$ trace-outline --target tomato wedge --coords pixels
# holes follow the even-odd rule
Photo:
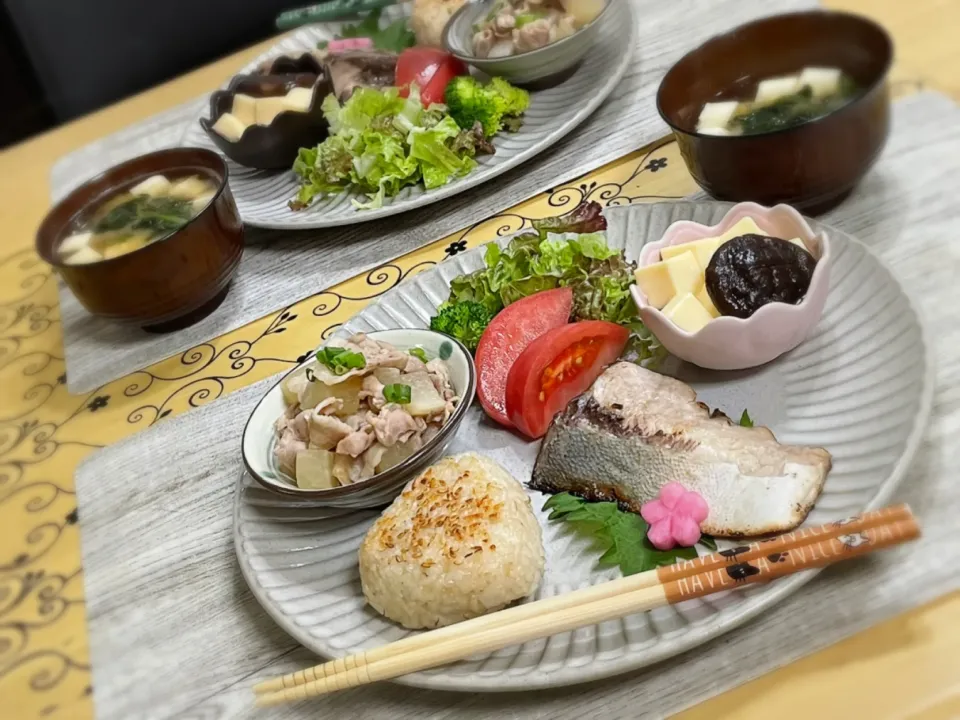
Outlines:
[[[475,356],[478,379],[478,396],[486,413],[497,422],[508,427],[513,426],[507,416],[506,403],[507,376],[514,362],[529,344],[549,330],[568,323],[573,303],[572,289],[560,288],[537,293],[509,305],[494,318],[482,335]]]
[[[602,321],[583,321],[552,329],[529,344],[513,364],[508,375],[506,390],[507,415],[516,428],[531,438],[539,438],[545,435],[552,420],[572,399],[586,391],[609,364],[613,363],[622,353],[629,337],[629,329],[613,323]]]
[[[395,82],[401,89],[400,96],[408,97],[410,84],[415,82],[420,89],[422,102],[425,108],[434,103],[443,103],[446,87],[454,77],[470,73],[467,65],[452,55],[441,50],[427,47],[413,47],[403,51],[398,58]]]

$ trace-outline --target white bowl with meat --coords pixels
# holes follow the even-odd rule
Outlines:
[[[242,435],[242,456],[248,473],[266,488],[277,493],[316,501],[317,505],[358,509],[382,506],[392,501],[410,478],[440,456],[448,446],[476,393],[476,374],[471,354],[456,340],[428,329],[384,330],[332,340],[273,387],[254,409]]]
[[[486,74],[502,77],[514,84],[533,89],[540,89],[560,83],[573,73],[598,38],[603,15],[613,0],[482,0],[467,3],[456,12],[444,28],[443,45],[447,51]]]

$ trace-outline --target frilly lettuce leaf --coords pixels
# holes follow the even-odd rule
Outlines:
[[[626,261],[621,251],[608,246],[604,232],[598,230],[580,233],[566,229],[570,227],[596,228],[605,223],[596,203],[590,203],[561,218],[534,222],[536,231],[517,235],[504,249],[491,242],[485,250],[485,268],[453,279],[447,305],[465,301],[481,303],[495,314],[511,303],[540,291],[569,286],[573,291],[572,320],[604,320],[628,326],[632,331],[626,357],[637,362],[660,361],[666,352],[640,321],[629,289],[634,283],[635,264]]]
[[[301,183],[297,196],[290,204],[295,209],[306,207],[319,195],[340,192],[351,186],[367,194],[367,202],[352,201],[358,209],[381,208],[385,198],[394,196],[407,186],[422,182],[428,190],[441,186],[475,169],[474,150],[460,140],[461,130],[440,104],[423,109],[418,88],[413,85],[407,98],[401,98],[396,88],[379,89],[359,88],[342,106],[332,94],[325,98],[322,107],[330,128],[330,136],[317,147],[301,149],[293,168]]]

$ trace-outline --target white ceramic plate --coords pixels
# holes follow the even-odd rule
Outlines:
[[[407,188],[376,210],[355,210],[350,198],[367,199],[363,195],[344,193],[321,199],[304,211],[290,211],[287,202],[297,193],[298,183],[292,171],[273,172],[244,168],[229,160],[230,185],[244,222],[255,226],[278,229],[306,229],[341,226],[373,220],[419,208],[457,194],[490,180],[517,166],[553,145],[579,125],[608,97],[627,69],[637,40],[631,2],[616,2],[605,15],[598,39],[574,74],[558,86],[533,93],[523,127],[516,134],[502,133],[495,138],[496,154],[478,158],[478,167],[470,174],[450,184],[428,192],[419,185]],[[341,23],[308,26],[291,34],[239,72],[251,72],[266,59],[283,54],[297,55],[316,46],[319,41],[332,39]],[[198,119],[187,127],[181,144],[217,150],[200,126]],[[404,5],[387,9],[384,15],[391,18],[407,11]]]
[[[769,426],[782,442],[827,447],[835,462],[808,525],[834,521],[886,503],[902,478],[918,446],[931,407],[933,374],[923,328],[915,309],[894,276],[863,244],[836,228],[827,228],[835,249],[830,295],[821,321],[810,338],[792,352],[761,368],[734,372],[707,371],[677,363],[669,370],[692,383],[704,401],[736,418],[746,407],[756,422]],[[235,540],[240,566],[255,595],[274,619],[303,645],[325,657],[341,656],[394,641],[409,634],[365,606],[359,583],[356,552],[363,535],[376,516],[376,512],[338,512],[282,503],[244,477],[239,480],[235,509]],[[812,577],[810,572],[760,586],[700,599],[503,650],[481,658],[402,678],[398,682],[427,688],[468,691],[528,690],[593,680],[632,670],[680,653],[732,629],[791,593]],[[482,266],[482,248],[453,258],[389,292],[343,326],[341,333],[401,326],[422,327],[447,295],[451,278]],[[607,210],[609,241],[635,260],[643,243],[658,239],[672,221],[686,219],[710,225],[719,221],[730,205],[719,203],[665,203]],[[599,571],[590,544],[541,514],[548,566],[537,599],[614,578],[615,571]],[[539,444],[526,442],[486,420],[476,406],[466,417],[449,451],[475,450],[495,458],[521,480],[528,480]],[[544,495],[530,492],[535,509],[542,507]]]

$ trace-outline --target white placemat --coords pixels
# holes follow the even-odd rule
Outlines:
[[[289,233],[247,229],[248,249],[229,294],[218,310],[192,327],[169,335],[152,335],[89,316],[64,287],[60,293],[68,387],[74,394],[86,391],[244,325],[278,309],[461,228],[468,227],[533,195],[589,171],[669,133],[656,111],[654,98],[661,76],[685,52],[711,36],[760,15],[814,7],[814,0],[769,0],[764,4],[724,0],[694,0],[679,4],[654,0],[617,0],[635,2],[640,41],[631,66],[617,90],[590,119],[546,153],[490,183],[421,210],[347,228]],[[183,112],[164,113],[59,161],[51,176],[54,199],[106,167],[161,146],[177,144],[183,122],[193,122],[197,115],[188,113],[185,106]]]
[[[267,713],[253,711],[251,683],[316,662],[277,628],[253,600],[237,568],[231,540],[232,493],[241,465],[238,450],[241,430],[253,406],[274,380],[265,380],[206,407],[164,423],[91,457],[76,474],[96,706],[100,718],[307,718],[348,716],[374,719],[511,717],[521,719],[660,718],[706,699],[960,586],[960,543],[954,530],[960,507],[960,489],[955,476],[960,457],[960,326],[955,320],[960,301],[960,251],[952,239],[960,214],[950,188],[960,169],[960,108],[942,96],[926,93],[897,103],[894,134],[883,161],[857,194],[827,219],[861,238],[889,262],[926,316],[937,364],[938,389],[927,437],[896,500],[909,502],[924,524],[922,541],[890,553],[830,569],[778,607],[735,632],[649,670],[608,681],[553,691],[500,695],[456,694],[379,685]],[[849,688],[852,697],[871,688]]]

